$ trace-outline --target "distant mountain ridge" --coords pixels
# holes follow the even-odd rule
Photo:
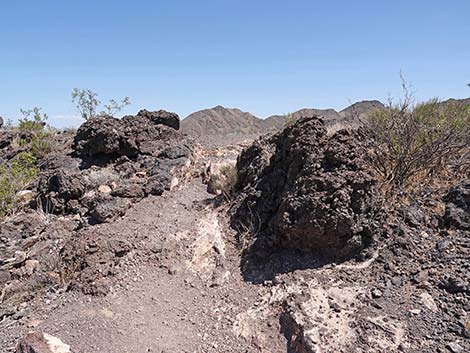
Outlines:
[[[198,111],[187,116],[181,123],[181,131],[195,137],[214,136],[220,136],[232,134],[260,134],[275,131],[281,129],[286,123],[286,115],[273,115],[263,120],[248,112],[244,112],[236,108],[226,108],[220,105],[215,107]],[[364,100],[352,104],[339,112],[333,109],[323,109],[305,108],[294,112],[289,115],[295,119],[304,116],[310,116],[314,115],[324,117],[327,124],[332,125],[338,123],[348,123],[350,124],[359,123],[369,115],[372,111],[385,108],[384,104],[377,100]],[[465,99],[449,99],[442,103],[458,102],[470,105],[470,98]]]
[[[216,107],[195,112],[181,121],[181,130],[185,133],[195,136],[202,137],[209,135],[216,135],[232,133],[241,134],[250,134],[259,132],[263,130],[263,120],[256,117],[250,113],[241,111],[240,109],[234,108],[227,108],[220,106],[216,106]]]

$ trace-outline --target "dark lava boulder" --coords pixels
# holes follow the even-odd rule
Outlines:
[[[161,124],[179,130],[180,126],[180,120],[178,114],[172,113],[162,110],[151,112],[144,109],[138,112],[136,116],[146,118],[150,120],[156,124]]]
[[[108,116],[98,118],[89,120],[80,126],[74,139],[74,143],[73,148],[79,155],[90,156],[102,154],[113,154],[118,152],[124,150],[121,139],[121,120]]]
[[[157,156],[162,150],[166,148],[171,140],[181,140],[182,136],[177,130],[179,127],[179,118],[176,114],[163,111],[153,112],[142,110],[135,116],[127,116],[121,119],[114,118],[110,116],[102,116],[85,122],[78,130],[74,140],[73,148],[77,154],[82,157],[91,157],[99,155],[109,155],[117,157],[122,156],[135,157],[141,154]]]
[[[445,213],[443,218],[445,225],[453,227],[464,230],[470,230],[470,183],[467,182],[453,187],[445,197],[444,200],[446,203]]]
[[[247,246],[245,251],[259,258],[288,249],[306,253],[318,253],[332,255],[336,258],[343,258],[365,247],[371,240],[373,232],[380,225],[373,220],[377,212],[374,205],[375,198],[373,188],[375,181],[364,162],[365,138],[359,131],[342,130],[330,137],[325,128],[323,119],[315,117],[304,117],[274,136],[260,139],[241,153],[237,161],[238,182],[235,190],[238,194],[232,219],[232,225],[240,232],[240,236]]]
[[[151,112],[142,109],[136,116],[127,116],[121,119],[117,119],[110,116],[104,116],[86,121],[76,133],[70,154],[53,156],[44,160],[45,170],[43,170],[37,184],[39,198],[42,208],[54,213],[79,215],[88,217],[91,223],[99,223],[108,222],[123,215],[133,202],[136,202],[150,194],[159,195],[178,184],[178,178],[183,177],[186,169],[190,166],[193,155],[192,143],[186,139],[185,135],[179,132],[179,119],[176,114],[163,111]]]
[[[4,123],[4,119],[0,116],[0,128],[2,128]]]

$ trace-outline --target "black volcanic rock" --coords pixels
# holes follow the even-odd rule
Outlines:
[[[137,114],[137,116],[146,118],[152,121],[153,123],[158,124],[167,125],[165,126],[171,127],[179,131],[180,125],[180,120],[177,114],[168,112],[163,110],[156,111],[150,112],[144,109],[145,110],[140,110]]]
[[[453,187],[445,197],[444,200],[446,203],[444,218],[444,222],[447,226],[454,227],[458,229],[466,230],[470,230],[470,183],[463,183],[454,187]]]
[[[165,190],[169,190],[190,164],[194,152],[191,143],[178,129],[180,120],[176,114],[163,111],[153,112],[142,110],[135,116],[129,116],[119,119],[109,116],[104,116],[85,122],[78,130],[75,136],[71,154],[47,158],[43,164],[46,168],[42,173],[37,183],[38,199],[44,209],[56,214],[79,214],[88,218],[94,223],[106,222],[124,214],[131,203],[137,201],[150,194],[161,195]]]
[[[177,140],[182,138],[182,135],[178,133],[179,123],[179,119],[176,114],[163,111],[153,112],[149,112],[145,110],[141,110],[136,116],[127,116],[121,119],[117,119],[110,116],[104,116],[90,120],[84,123],[78,130],[72,147],[79,156],[86,157],[90,157],[98,155],[106,155],[136,157],[141,154],[152,155],[158,155],[163,149],[167,147],[170,140]]]
[[[238,177],[237,191],[238,197],[231,223],[238,230],[255,229],[245,240],[250,244],[247,251],[261,258],[269,254],[289,249],[305,252],[318,253],[329,253],[337,258],[343,258],[365,247],[371,239],[374,229],[378,227],[373,221],[374,192],[373,191],[374,179],[367,169],[363,158],[365,145],[364,136],[358,131],[341,130],[331,137],[327,136],[324,120],[316,117],[304,117],[274,136],[260,139],[241,153],[237,163]]]

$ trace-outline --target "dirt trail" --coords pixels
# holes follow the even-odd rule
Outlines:
[[[45,295],[32,302],[19,304],[22,310],[0,321],[0,352],[13,352],[17,340],[31,330],[41,331],[59,338],[70,346],[73,353],[111,352],[116,353],[172,352],[201,353],[369,352],[469,352],[470,323],[466,309],[468,302],[464,280],[457,278],[450,281],[451,293],[441,283],[446,273],[468,269],[468,232],[434,232],[432,228],[406,228],[392,237],[371,247],[368,256],[338,264],[332,263],[321,266],[286,266],[284,271],[274,271],[281,258],[272,255],[266,265],[253,268],[264,279],[251,283],[241,273],[241,252],[235,242],[236,236],[228,225],[227,209],[214,207],[214,196],[208,193],[201,179],[195,178],[160,196],[149,196],[134,204],[124,216],[112,222],[95,225],[85,229],[107,239],[123,240],[131,245],[132,250],[123,256],[111,275],[99,273],[113,282],[110,294],[101,297],[85,295],[79,290],[50,289]],[[241,146],[227,146],[219,149],[204,150],[196,167],[198,171],[207,170],[207,163],[234,161]],[[295,264],[300,260],[295,252]]]
[[[195,180],[176,191],[160,197],[149,197],[140,202],[122,218],[112,223],[96,226],[100,232],[124,236],[136,245],[136,249],[126,256],[119,269],[112,292],[107,297],[90,297],[75,291],[60,295],[28,318],[29,325],[60,338],[77,353],[104,352],[124,353],[133,352],[279,352],[286,350],[286,344],[276,328],[276,322],[252,323],[239,322],[244,314],[267,289],[263,287],[246,283],[240,275],[238,251],[233,242],[233,236],[210,204],[211,195],[207,194],[201,180]],[[17,334],[30,330],[27,326],[9,327]]]

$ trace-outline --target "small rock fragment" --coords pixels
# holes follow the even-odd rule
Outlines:
[[[27,335],[19,341],[16,347],[16,353],[71,353],[70,346],[65,344],[59,339],[53,336],[44,333],[38,332],[27,333]]]

